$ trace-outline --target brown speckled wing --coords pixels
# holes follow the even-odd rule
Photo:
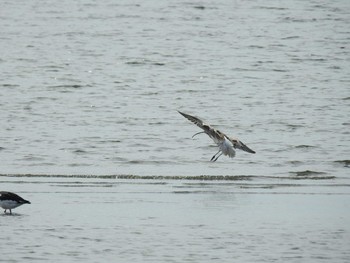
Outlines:
[[[183,113],[179,111],[178,111],[179,113],[192,122],[202,129],[209,137],[213,139],[215,143],[220,144],[224,140],[225,136],[225,134],[211,127],[210,125],[206,124],[200,119],[196,117],[192,116],[188,114]]]

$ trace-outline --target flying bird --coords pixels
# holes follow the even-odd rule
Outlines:
[[[4,212],[5,214],[8,209],[11,215],[12,213],[12,209],[13,209],[24,204],[30,204],[30,202],[26,200],[14,193],[4,191],[0,191],[0,208],[1,206],[4,210]]]
[[[214,162],[218,160],[221,155],[229,156],[231,158],[235,157],[235,149],[239,149],[245,151],[249,153],[255,154],[255,152],[238,139],[233,137],[230,137],[218,130],[205,123],[200,119],[185,113],[178,111],[180,114],[195,124],[203,130],[203,131],[197,133],[192,136],[192,138],[197,135],[202,133],[206,133],[217,145],[219,147],[219,151],[212,157],[210,161]]]

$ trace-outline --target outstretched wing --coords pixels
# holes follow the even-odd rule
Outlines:
[[[251,149],[242,142],[240,140],[236,139],[229,138],[229,139],[232,143],[234,147],[235,148],[245,151],[249,153],[251,153],[255,154],[256,152]]]
[[[221,144],[224,139],[227,136],[218,130],[215,129],[210,126],[211,125],[206,124],[200,119],[196,117],[178,111],[180,114],[195,124],[202,129],[203,129],[204,133],[206,133],[209,137],[213,139],[216,144]]]

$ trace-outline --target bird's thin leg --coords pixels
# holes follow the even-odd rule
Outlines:
[[[206,133],[203,131],[201,132],[199,132],[193,135],[192,138],[193,138],[197,135],[202,133]]]
[[[213,161],[215,159],[216,155],[220,153],[222,151],[220,150],[214,155],[213,156],[210,161]]]
[[[223,153],[222,152],[212,161],[214,162],[218,160],[218,159]]]
[[[12,210],[10,208],[9,211],[10,209],[10,214],[12,214]]]
[[[4,209],[4,213],[6,214],[6,210],[8,209]]]

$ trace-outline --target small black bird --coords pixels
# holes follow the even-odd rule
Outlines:
[[[7,210],[9,210],[11,215],[12,213],[12,211],[11,210],[23,204],[31,204],[29,201],[25,200],[21,197],[14,193],[4,191],[0,191],[0,208],[1,206],[4,210],[5,208],[4,212],[5,214]]]

